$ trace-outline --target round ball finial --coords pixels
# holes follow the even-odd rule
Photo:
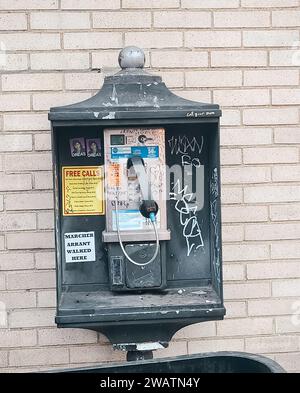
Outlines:
[[[119,64],[122,69],[133,68],[143,68],[145,63],[145,55],[143,50],[142,49],[135,46],[129,46],[122,49],[119,54],[118,60]]]

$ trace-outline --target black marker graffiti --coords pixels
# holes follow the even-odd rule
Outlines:
[[[193,199],[193,193],[188,193],[187,186],[182,188],[178,179],[174,186],[173,190],[170,194],[170,200],[176,200],[175,209],[179,212],[180,222],[183,228],[182,233],[186,241],[187,249],[187,257],[191,254],[192,250],[196,250],[199,248],[204,246],[201,230],[198,221],[196,214],[197,207],[194,203],[191,207],[191,204],[190,204]]]
[[[211,216],[213,227],[214,246],[213,253],[213,262],[214,264],[216,281],[220,284],[221,280],[220,265],[220,237],[219,232],[218,209],[218,198],[219,194],[218,183],[218,173],[217,168],[214,168],[211,178],[210,184],[211,202]]]

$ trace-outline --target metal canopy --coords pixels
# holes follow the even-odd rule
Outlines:
[[[50,109],[49,120],[93,120],[143,118],[178,118],[219,117],[221,113],[219,106],[214,104],[194,102],[180,97],[171,92],[162,81],[161,77],[152,75],[143,70],[144,63],[144,54],[141,49],[134,47],[127,47],[119,54],[119,63],[122,69],[114,75],[105,77],[103,86],[96,95],[88,99],[74,104],[58,107],[54,107]],[[142,60],[135,61],[134,55],[139,56]]]

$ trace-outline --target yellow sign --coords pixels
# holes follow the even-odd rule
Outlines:
[[[98,166],[80,166],[78,167],[73,166],[69,167],[62,167],[62,179],[63,215],[66,216],[89,215],[104,215],[104,203],[103,196],[104,198],[103,185],[103,174],[102,167]]]

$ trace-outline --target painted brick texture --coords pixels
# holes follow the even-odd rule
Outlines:
[[[175,336],[168,350],[158,352],[156,356],[170,356],[204,351],[233,350],[262,353],[276,360],[289,371],[300,372],[300,113],[300,0],[6,0],[0,0],[0,303],[8,311],[0,321],[0,370],[12,372],[87,365],[102,362],[124,360],[124,354],[113,352],[106,338],[93,332],[75,329],[57,329],[54,324],[55,300],[53,214],[50,127],[47,117],[49,107],[83,100],[96,93],[103,81],[103,76],[117,70],[117,54],[124,45],[136,45],[144,48],[146,55],[146,67],[161,75],[168,86],[177,94],[189,99],[219,103],[223,110],[221,134],[222,196],[224,274],[224,292],[227,315],[225,321],[203,323],[180,330]]]

